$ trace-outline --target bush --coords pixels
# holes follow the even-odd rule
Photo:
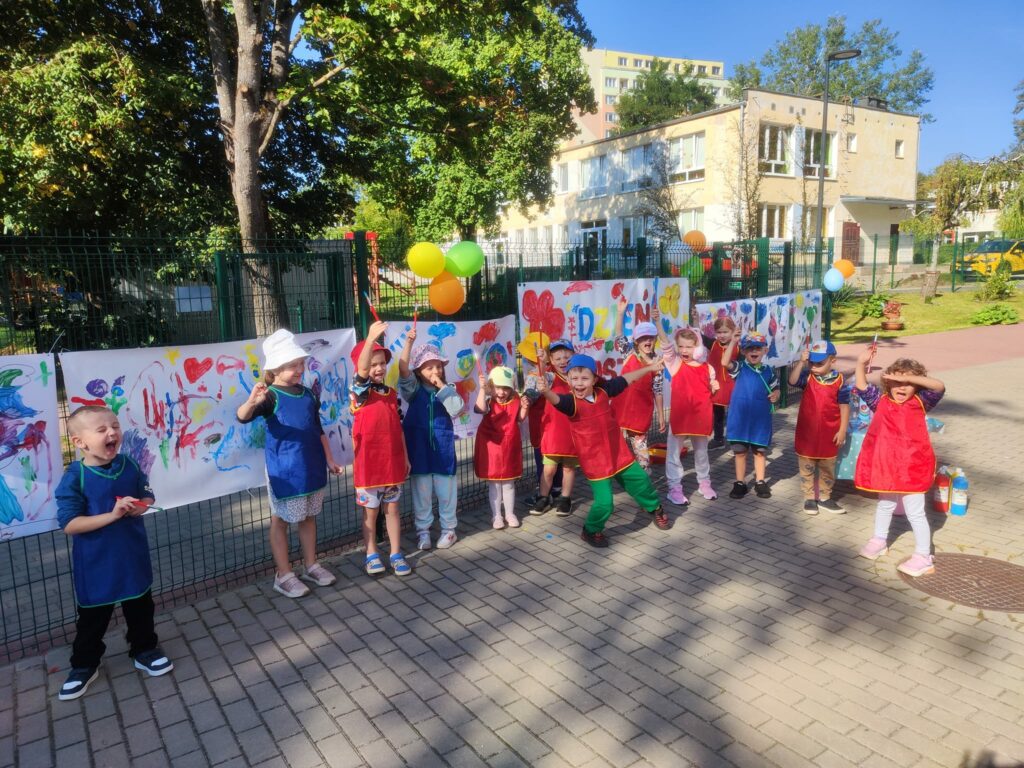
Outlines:
[[[884,305],[893,300],[892,294],[874,294],[869,296],[862,302],[861,311],[861,317],[882,318]]]
[[[1020,321],[1019,314],[1016,309],[1005,304],[994,304],[980,310],[971,317],[971,324],[978,325],[1015,324]]]
[[[852,285],[844,282],[842,287],[831,295],[831,303],[833,308],[845,307],[853,305],[857,302],[857,291]]]
[[[1004,258],[998,266],[986,280],[983,286],[975,295],[975,301],[997,301],[1009,299],[1014,295],[1016,289],[1011,280],[1011,266]]]

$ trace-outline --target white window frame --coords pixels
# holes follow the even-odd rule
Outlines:
[[[816,236],[817,218],[817,205],[813,206],[807,206],[803,211],[803,237],[808,240]],[[825,205],[822,223],[822,236],[824,240],[830,237],[829,229],[829,225],[832,209]]]
[[[606,94],[604,100],[606,105],[616,105],[618,98],[618,96],[614,94]]]
[[[680,232],[684,235],[688,232],[693,230],[704,231],[704,207],[698,207],[696,208],[684,209],[678,212],[677,217],[677,225]]]
[[[557,164],[555,168],[555,183],[556,193],[561,194],[566,194],[569,190],[569,166],[567,162]]]
[[[819,164],[814,162],[817,149],[821,139],[821,131],[813,129],[804,129],[803,174],[806,178],[818,178],[819,172]],[[836,133],[828,132],[826,142],[826,154],[825,179],[836,179],[835,146]]]
[[[857,153],[857,134],[853,132],[848,132],[846,135],[846,152],[853,154]]]
[[[706,133],[702,131],[675,138],[669,140],[669,176],[671,181],[686,182],[701,180],[705,178],[705,169],[706,159],[705,155],[706,139]]]
[[[895,139],[895,157],[898,159],[905,159],[905,141],[902,139]]]
[[[613,77],[606,77],[604,82],[605,88],[615,88],[617,84],[617,78]]]
[[[784,204],[767,203],[759,205],[758,220],[758,237],[781,238],[787,238],[787,224],[789,219],[788,206]]]
[[[791,158],[792,154],[792,128],[788,126],[768,123],[762,123],[759,128],[758,155],[760,172],[767,175],[786,176],[792,176]]]
[[[643,60],[641,59],[634,58],[633,61],[633,66],[636,68],[642,68],[643,66]]]
[[[697,68],[697,74],[700,75],[706,75],[707,73],[707,66],[705,65],[698,65]]]
[[[607,155],[602,154],[589,158],[580,161],[581,175],[581,184],[579,199],[590,199],[606,195],[608,190],[608,170]]]
[[[605,113],[605,122],[610,123],[618,123],[618,118],[617,113],[609,111]]]
[[[712,75],[716,76],[720,76],[721,74],[721,67],[719,66],[713,66],[711,71]]]
[[[627,66],[628,66],[628,57],[621,56],[619,57],[618,58],[618,66],[622,67]]]
[[[620,191],[627,192],[651,186],[651,181],[655,147],[653,143],[649,143],[622,150],[620,154],[620,163],[623,175],[623,179],[620,185]]]

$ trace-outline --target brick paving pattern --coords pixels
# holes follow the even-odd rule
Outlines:
[[[67,647],[0,669],[0,766],[392,766],[783,766],[957,766],[990,750],[997,766],[1024,759],[1024,616],[960,607],[917,591],[898,578],[894,565],[913,551],[909,529],[902,532],[889,555],[873,563],[854,556],[870,534],[873,503],[840,482],[837,495],[849,514],[804,516],[791,437],[796,407],[777,416],[777,449],[769,461],[773,498],[706,501],[697,496],[668,532],[661,532],[621,493],[609,529],[611,549],[593,550],[578,539],[584,508],[569,518],[530,518],[519,532],[492,532],[485,508],[462,511],[467,530],[453,549],[411,558],[417,573],[407,580],[366,578],[357,552],[333,559],[340,582],[295,602],[274,594],[267,580],[158,616],[161,641],[177,668],[162,678],[143,678],[128,662],[120,627],[111,632],[100,678],[78,702],[58,702],[54,694],[67,673]],[[1015,469],[1024,450],[1024,403],[1019,395],[1024,357],[942,372],[950,393],[934,414],[948,425],[934,440],[939,458],[967,469],[973,497],[965,518],[933,518],[935,549],[1024,562],[1024,524]],[[720,493],[729,489],[732,461],[721,451],[713,453],[713,478]]]

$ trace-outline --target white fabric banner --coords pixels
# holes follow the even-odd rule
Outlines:
[[[495,320],[481,321],[458,321],[418,322],[416,326],[417,338],[413,347],[426,343],[434,344],[449,361],[445,369],[446,380],[455,386],[463,401],[463,407],[453,419],[456,438],[474,437],[482,416],[472,412],[477,392],[477,360],[485,374],[496,366],[507,366],[515,370],[515,316],[508,315]],[[413,323],[409,321],[390,321],[387,345],[394,356],[384,381],[396,389],[399,373],[398,359]],[[403,403],[403,416],[406,407]]]
[[[620,372],[625,359],[614,350],[614,343],[619,297],[624,295],[629,303],[623,321],[623,334],[631,340],[634,326],[640,322],[650,321],[651,305],[656,291],[663,329],[670,335],[675,328],[689,324],[689,292],[687,278],[636,278],[638,279],[561,282],[535,282],[518,284],[518,296],[522,335],[539,330],[554,340],[564,338],[572,342],[576,351],[593,356],[600,363],[602,375],[611,376]]]
[[[0,541],[45,532],[58,528],[54,493],[63,473],[56,380],[53,354],[32,354],[0,357]]]
[[[251,340],[202,345],[65,353],[60,356],[70,409],[87,404],[107,405],[118,414],[124,435],[122,452],[132,456],[148,475],[159,507],[175,507],[265,484],[264,452],[265,426],[262,418],[245,425],[238,423],[234,414],[261,375],[261,341]],[[304,381],[321,399],[321,420],[338,464],[352,463],[351,420],[348,392],[353,368],[351,357],[356,335],[351,328],[296,335],[297,342],[310,354]]]

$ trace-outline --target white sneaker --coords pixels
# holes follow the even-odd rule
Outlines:
[[[437,549],[446,549],[451,547],[457,539],[456,533],[452,530],[443,531],[437,542]]]
[[[420,532],[418,536],[417,548],[422,551],[431,549],[431,538],[429,532]]]
[[[273,586],[274,590],[290,598],[299,598],[308,594],[311,590],[301,582],[291,570],[289,572],[279,577],[275,575],[274,584]]]

